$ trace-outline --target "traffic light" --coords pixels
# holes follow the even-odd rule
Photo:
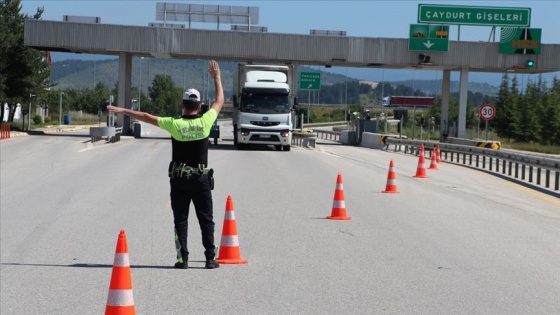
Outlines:
[[[534,66],[535,62],[532,60],[528,60],[526,64],[528,68],[529,67],[530,68]]]
[[[419,54],[419,62],[422,63],[429,63],[430,61],[430,56],[423,54]]]

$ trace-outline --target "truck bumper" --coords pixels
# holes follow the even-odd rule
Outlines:
[[[247,130],[242,128],[238,133],[238,143],[247,144],[253,144],[276,145],[291,145],[291,132],[286,130],[280,131],[261,131]]]

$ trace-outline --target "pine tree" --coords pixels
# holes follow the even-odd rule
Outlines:
[[[537,85],[529,80],[526,89],[526,93],[518,98],[516,105],[517,109],[515,113],[515,123],[514,127],[515,139],[518,142],[539,142],[541,126],[537,114],[538,110],[537,109],[541,107],[541,98],[539,95],[539,90]]]
[[[31,94],[41,97],[47,93],[47,88],[53,85],[47,81],[50,71],[48,68],[48,63],[45,57],[45,53],[25,46],[24,43],[24,20],[31,17],[26,14],[21,14],[21,0],[5,0],[0,3],[0,104],[9,103],[11,116],[8,120],[12,121],[17,103],[25,103]],[[40,19],[43,9],[38,8],[36,14],[31,18]],[[0,111],[1,116],[4,111]]]
[[[498,97],[495,105],[496,109],[496,116],[492,124],[497,133],[499,137],[511,139],[513,135],[511,131],[510,126],[512,122],[512,116],[513,112],[511,92],[509,84],[509,79],[507,74],[503,74],[500,86]]]
[[[182,92],[180,88],[176,87],[171,77],[166,75],[156,75],[154,79],[151,87],[149,87],[149,95],[153,102],[154,110],[153,114],[160,116],[168,116],[175,117],[181,115],[181,106],[180,108]]]
[[[541,143],[545,144],[554,145],[560,145],[560,79],[554,78],[552,85],[552,87],[547,94],[545,106],[544,110],[543,125],[541,132]]]

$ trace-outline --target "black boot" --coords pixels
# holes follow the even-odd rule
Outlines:
[[[187,259],[183,258],[182,261],[184,262],[179,262],[179,261],[175,263],[174,268],[181,269],[188,269],[188,257]]]
[[[212,269],[219,268],[219,264],[214,260],[213,259],[211,260],[207,260],[205,265],[205,269]]]

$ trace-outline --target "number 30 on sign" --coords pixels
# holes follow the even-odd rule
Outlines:
[[[486,120],[490,120],[494,118],[496,114],[496,111],[494,106],[490,104],[485,104],[480,107],[479,112],[480,118]]]

